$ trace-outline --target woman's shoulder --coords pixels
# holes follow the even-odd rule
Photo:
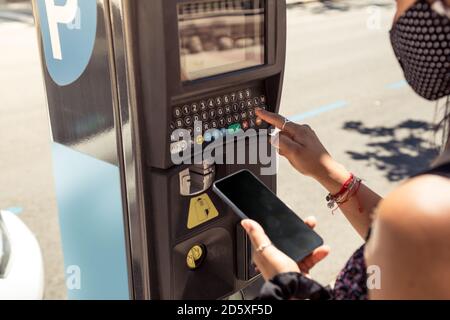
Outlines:
[[[380,206],[379,211],[380,218],[395,223],[403,223],[412,224],[426,222],[425,228],[429,227],[432,228],[437,224],[443,224],[450,228],[450,178],[432,174],[424,174],[408,180],[402,184],[387,196]]]
[[[371,238],[367,244],[366,255],[366,260],[369,265],[376,265],[382,268],[384,277],[383,282],[384,290],[371,292],[372,297],[385,299],[396,298],[450,298],[450,293],[447,285],[450,280],[448,269],[450,262],[450,179],[435,175],[426,174],[409,180],[402,184],[381,202],[377,211]]]

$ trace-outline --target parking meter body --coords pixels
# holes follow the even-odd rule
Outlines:
[[[70,299],[223,299],[241,291],[241,297],[250,298],[257,294],[261,281],[251,262],[251,246],[239,223],[239,218],[212,191],[213,182],[242,169],[252,170],[271,190],[276,191],[276,166],[269,140],[269,128],[254,114],[257,107],[278,113],[282,89],[286,44],[286,3],[280,0],[65,0],[33,0],[47,99],[53,146],[53,163],[68,294]]]

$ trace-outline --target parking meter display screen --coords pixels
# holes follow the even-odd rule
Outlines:
[[[214,0],[210,1],[196,1],[178,4],[178,19],[180,44],[181,81],[190,81],[218,75],[265,64],[265,0]]]

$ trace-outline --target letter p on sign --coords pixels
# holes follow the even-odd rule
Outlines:
[[[48,18],[48,24],[53,55],[53,59],[62,60],[61,42],[59,35],[58,24],[68,24],[73,21],[76,17],[78,9],[78,0],[67,0],[65,5],[60,6],[55,4],[54,0],[45,0],[45,4]]]

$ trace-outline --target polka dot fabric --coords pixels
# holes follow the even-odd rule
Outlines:
[[[396,55],[403,69],[407,81],[412,88],[421,96],[429,100],[436,100],[441,98],[450,94],[450,20],[446,15],[441,15],[434,11],[426,0],[419,0],[398,19],[391,31],[391,41]]]

